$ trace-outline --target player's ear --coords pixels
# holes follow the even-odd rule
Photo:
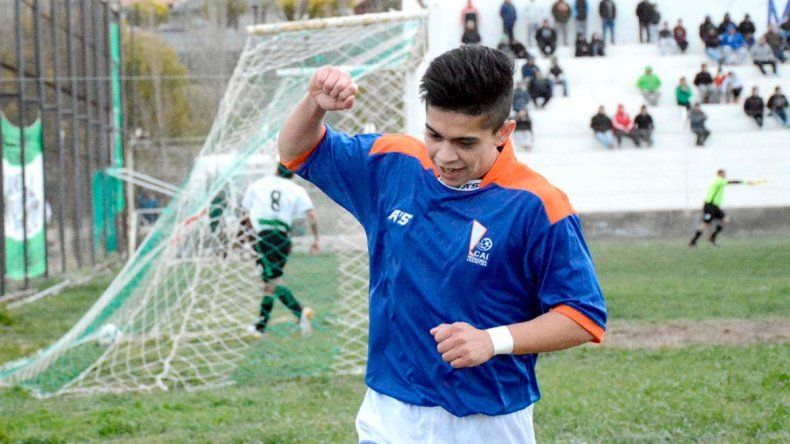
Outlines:
[[[500,129],[496,131],[495,138],[497,146],[504,146],[511,136],[516,126],[515,120],[507,119],[500,128]]]

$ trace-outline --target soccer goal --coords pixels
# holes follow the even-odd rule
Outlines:
[[[282,279],[304,305],[316,309],[312,335],[303,338],[290,312],[278,303],[263,339],[252,339],[245,328],[256,320],[263,287],[251,248],[245,242],[241,198],[247,186],[262,175],[273,173],[277,160],[276,138],[288,111],[303,97],[312,71],[326,64],[347,68],[360,86],[354,110],[329,116],[329,125],[346,132],[403,132],[406,128],[407,89],[426,50],[426,13],[387,13],[250,27],[248,42],[235,70],[213,126],[189,177],[155,224],[145,241],[105,292],[74,327],[58,341],[33,356],[0,366],[0,384],[24,386],[38,397],[66,394],[180,389],[195,390],[248,381],[270,381],[301,376],[359,373],[365,366],[367,347],[368,264],[365,237],[360,224],[317,190],[303,182],[317,206],[323,249],[317,256],[308,253],[310,237],[295,229],[292,253]]]

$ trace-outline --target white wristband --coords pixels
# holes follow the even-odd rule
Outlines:
[[[513,349],[513,338],[507,326],[501,326],[499,327],[490,328],[486,330],[490,337],[493,344],[495,355],[506,354],[511,354]]]

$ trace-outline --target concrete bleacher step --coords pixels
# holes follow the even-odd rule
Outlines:
[[[777,84],[790,96],[790,76],[781,68],[782,76],[763,76],[752,64],[725,69],[735,71],[745,85],[740,103],[703,105],[711,135],[704,148],[694,147],[695,138],[688,128],[684,109],[675,104],[674,90],[679,78],[684,76],[691,82],[706,58],[699,50],[685,55],[660,56],[655,46],[634,44],[609,47],[607,58],[574,58],[570,47],[561,47],[558,52],[559,61],[568,79],[570,96],[562,98],[560,86],[555,87],[555,96],[544,109],[529,108],[535,132],[534,146],[530,152],[518,151],[517,156],[566,192],[578,211],[623,211],[665,209],[697,209],[716,170],[725,167],[733,178],[767,179],[769,183],[760,187],[732,187],[727,190],[727,207],[787,206],[790,193],[790,131],[780,127],[774,119],[767,117],[764,128],[759,128],[753,120],[744,115],[742,108],[743,99],[750,94],[751,87],[756,84],[765,100]],[[594,139],[588,122],[601,103],[612,116],[618,103],[623,103],[633,119],[644,101],[634,85],[648,63],[662,80],[662,97],[657,107],[648,107],[656,126],[653,148],[635,149],[632,141],[624,139],[622,149],[608,150]],[[539,56],[538,65],[544,72],[548,72],[549,60]]]

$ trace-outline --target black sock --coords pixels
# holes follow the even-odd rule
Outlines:
[[[263,298],[261,302],[260,309],[260,317],[258,321],[255,325],[256,330],[263,333],[266,327],[270,317],[274,302],[274,296],[266,294]]]
[[[703,231],[701,230],[697,230],[694,236],[690,242],[690,245],[696,245],[696,243],[700,236],[702,235]]]
[[[721,225],[717,225],[714,231],[711,235],[710,237],[711,241],[715,241],[716,238],[719,233],[723,230],[723,226]]]
[[[302,311],[302,307],[287,287],[281,285],[276,288],[275,293],[280,301],[298,318],[301,318]]]

